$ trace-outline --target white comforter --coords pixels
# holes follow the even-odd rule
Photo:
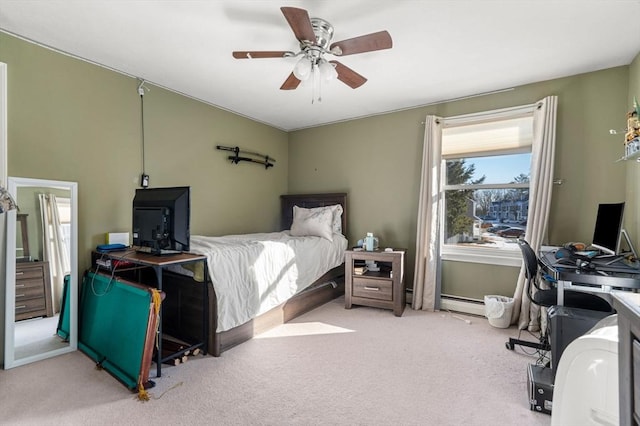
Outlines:
[[[303,290],[329,270],[343,263],[347,242],[346,238],[339,234],[333,234],[333,242],[321,237],[292,237],[287,230],[282,232],[233,235],[218,237],[190,236],[190,251],[207,256],[209,275],[216,292],[218,309],[218,322],[217,331],[224,331],[242,324],[284,302],[293,295]]]

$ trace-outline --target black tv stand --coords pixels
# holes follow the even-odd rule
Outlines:
[[[163,273],[170,265],[182,265],[203,262],[204,277],[201,285],[203,305],[202,309],[201,336],[197,336],[198,340],[194,342],[193,332],[186,329],[187,324],[174,325],[174,331],[179,332],[172,337],[191,343],[186,347],[177,352],[168,354],[162,350],[163,346],[163,316],[164,306],[171,295],[167,294],[167,299],[160,305],[157,348],[155,357],[156,365],[156,377],[161,378],[161,370],[163,362],[174,359],[176,355],[181,355],[188,350],[199,348],[206,354],[208,350],[207,346],[209,305],[208,284],[209,280],[208,275],[207,256],[185,252],[164,256],[156,256],[148,252],[138,252],[132,253],[131,250],[116,252],[96,253],[93,258],[94,268],[98,259],[111,259],[111,265],[116,265],[115,261],[133,263],[136,268],[125,268],[121,269],[117,266],[112,266],[111,274],[120,276],[128,270],[150,268],[154,273],[155,277],[150,280],[144,275],[140,275],[135,281],[145,285],[155,286],[159,291],[163,291]],[[189,309],[184,300],[176,299],[173,303]],[[151,249],[149,246],[142,249]]]
[[[141,246],[137,247],[133,247],[138,254],[139,253],[154,255],[159,256],[174,255],[184,253],[181,251],[176,250],[160,249],[156,249],[151,247],[145,246]]]

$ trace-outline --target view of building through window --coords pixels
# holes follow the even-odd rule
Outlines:
[[[446,178],[444,188],[445,221],[444,226],[444,244],[449,245],[518,249],[515,240],[519,237],[523,237],[526,230],[528,215],[530,167],[531,153],[508,154],[479,157],[451,158],[446,160]]]

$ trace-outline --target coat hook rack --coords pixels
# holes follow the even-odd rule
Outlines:
[[[238,147],[229,147],[220,145],[216,145],[216,149],[221,150],[230,151],[234,153],[234,155],[229,155],[228,158],[232,163],[237,164],[240,162],[250,162],[259,164],[264,165],[266,169],[273,167],[276,160],[272,157],[255,152],[243,150]],[[248,156],[258,157],[259,158],[246,157]]]

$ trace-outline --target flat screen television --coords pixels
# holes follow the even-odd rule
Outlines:
[[[601,250],[604,254],[613,255],[620,254],[620,244],[622,232],[624,207],[625,203],[621,203],[603,204],[599,204],[592,243],[592,247]]]
[[[133,244],[138,251],[159,255],[183,252],[189,251],[190,233],[190,187],[168,187],[166,188],[155,188],[137,189],[133,201]]]

